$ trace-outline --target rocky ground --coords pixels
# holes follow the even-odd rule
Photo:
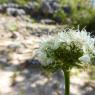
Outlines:
[[[59,71],[52,75],[52,77],[48,77],[44,74],[42,73],[40,64],[35,58],[34,60],[35,54],[35,49],[38,48],[38,42],[46,37],[48,37],[48,35],[51,35],[57,32],[58,25],[49,25],[39,24],[37,23],[33,24],[31,19],[24,17],[15,17],[17,18],[5,16],[0,15],[0,95],[63,95],[64,91],[64,78],[63,73]],[[90,82],[88,74],[85,72],[81,72],[79,75],[79,73],[75,76],[76,75],[71,76],[71,95],[95,95],[95,82],[93,81]]]

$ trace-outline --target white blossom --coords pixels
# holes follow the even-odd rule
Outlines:
[[[86,55],[83,55],[83,56],[79,58],[79,60],[85,63],[90,63],[91,61],[90,57],[87,53]]]
[[[83,63],[90,63],[91,61],[91,56],[92,58],[91,54],[95,53],[95,48],[94,43],[95,45],[95,40],[94,36],[93,39],[90,34],[91,33],[89,33],[85,30],[79,31],[81,30],[75,30],[69,29],[69,30],[64,32],[60,32],[56,35],[52,36],[54,37],[51,36],[46,39],[45,37],[45,39],[41,41],[38,51],[38,56],[43,64],[43,65],[51,63],[53,63],[54,59],[54,56],[51,57],[51,58],[47,56],[47,52],[51,52],[49,53],[53,52],[49,50],[46,52],[46,49],[51,48],[49,49],[54,50],[58,48],[59,48],[61,43],[66,43],[67,46],[64,47],[69,49],[70,51],[71,49],[71,47],[70,46],[72,42],[77,46],[75,47],[78,47],[81,51],[82,49],[83,55],[77,59]],[[64,54],[63,58],[65,56]],[[66,51],[61,51],[64,52]],[[69,60],[69,57],[68,58]]]

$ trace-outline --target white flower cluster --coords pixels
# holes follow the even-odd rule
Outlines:
[[[49,49],[46,53],[45,49],[46,50],[49,48],[51,48],[51,50],[55,50],[55,49],[59,48],[61,42],[62,43],[66,43],[68,47],[72,42],[76,45],[83,51],[83,55],[77,59],[83,63],[90,63],[93,56],[95,52],[95,45],[94,47],[95,42],[95,38],[93,37],[91,37],[90,33],[89,33],[85,30],[80,30],[82,31],[78,30],[74,30],[70,29],[67,31],[61,32],[54,36],[52,37],[51,35],[49,38],[45,39],[42,41],[41,41],[38,51],[38,56],[40,60],[43,64],[43,65],[51,63],[53,63],[55,59],[53,58],[55,57],[49,57],[47,56],[47,52],[49,52]],[[62,52],[64,52],[63,50]],[[68,58],[69,60],[69,57]]]

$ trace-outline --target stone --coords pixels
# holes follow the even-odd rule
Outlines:
[[[32,15],[33,16],[34,15],[38,15],[34,13],[38,11],[38,6],[40,5],[36,2],[29,2],[25,7],[25,9],[26,13]]]
[[[7,14],[15,17],[18,16],[20,16],[25,15],[25,11],[23,9],[11,8],[7,8]]]
[[[8,61],[9,60],[5,57],[0,57],[0,65],[5,66],[9,66]]]
[[[7,48],[8,50],[16,52],[16,51],[20,46],[15,44],[11,44],[7,46]]]
[[[13,32],[10,38],[15,39],[17,38],[17,35],[14,33]]]
[[[18,16],[22,16],[26,14],[24,10],[22,9],[18,9],[17,12]]]
[[[0,5],[0,13],[4,13],[4,10],[2,5]]]
[[[59,10],[57,9],[61,8],[60,4],[56,3],[58,2],[55,2],[51,3],[51,6],[54,11]]]
[[[17,13],[17,9],[15,8],[7,8],[7,13],[8,15],[16,17],[18,14]]]
[[[54,21],[50,19],[42,19],[41,22],[43,24],[55,24],[55,21]]]
[[[14,3],[8,3],[7,6],[7,8],[19,8],[19,5]]]
[[[53,11],[49,3],[50,2],[43,1],[41,9],[43,14],[48,15],[49,14],[53,14]]]
[[[69,6],[64,6],[63,9],[65,13],[70,14],[71,12],[71,7]]]

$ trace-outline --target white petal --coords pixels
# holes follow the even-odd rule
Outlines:
[[[87,54],[79,58],[79,60],[85,63],[89,63],[90,61],[90,56]]]

